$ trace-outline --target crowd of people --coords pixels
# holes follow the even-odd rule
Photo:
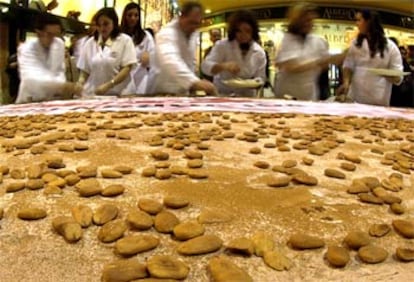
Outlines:
[[[120,23],[116,11],[112,8],[102,8],[93,17],[89,31],[74,43],[71,50],[79,75],[75,81],[68,82],[65,77],[65,48],[63,40],[59,36],[62,30],[59,20],[47,13],[41,13],[36,27],[37,38],[27,41],[18,48],[18,63],[21,82],[16,103],[23,103],[77,97],[92,97],[96,95],[121,95],[191,94],[201,90],[209,95],[254,97],[257,93],[253,89],[232,87],[224,82],[230,79],[252,79],[263,84],[268,81],[267,69],[269,64],[267,55],[260,43],[258,22],[250,11],[242,10],[234,12],[229,18],[227,24],[227,36],[223,39],[220,30],[211,29],[210,34],[213,44],[201,62],[202,77],[196,74],[196,53],[199,35],[197,31],[203,20],[203,8],[200,3],[191,1],[182,5],[178,16],[160,30],[155,36],[141,26],[141,10],[138,4],[131,2],[124,9]],[[398,45],[386,37],[377,13],[365,9],[356,13],[356,23],[359,32],[357,37],[343,53],[330,56],[328,41],[312,33],[313,22],[317,15],[316,7],[308,3],[299,3],[290,8],[288,15],[289,23],[276,55],[275,65],[279,71],[274,84],[274,94],[276,98],[292,97],[298,100],[319,101],[322,97],[319,80],[331,63],[343,68],[343,83],[337,90],[338,97],[347,97],[358,103],[387,106],[413,107],[413,74],[404,76],[397,73],[407,70]],[[396,71],[397,75],[384,75],[370,72],[371,67]]]

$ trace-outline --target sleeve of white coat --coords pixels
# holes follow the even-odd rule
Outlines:
[[[93,39],[89,39],[83,44],[83,48],[80,51],[80,55],[77,64],[77,68],[89,74],[90,74],[91,70],[91,62],[93,55],[90,51],[90,49],[91,51],[93,46],[92,46],[94,42],[92,41],[95,39],[91,38]]]
[[[224,50],[226,45],[221,41],[215,44],[212,48],[210,52],[207,56],[203,61],[201,65],[202,72],[210,76],[213,76],[212,71],[213,68],[216,64],[225,63],[225,50]]]
[[[254,57],[255,60],[254,65],[257,67],[255,72],[254,74],[254,78],[261,78],[262,82],[265,82],[266,80],[266,66],[267,64],[266,59],[266,55],[264,50],[260,50],[262,51],[258,51],[257,56]]]
[[[389,55],[390,57],[388,68],[394,70],[403,71],[403,66],[402,57],[398,47],[390,40],[388,40]],[[399,85],[403,82],[403,77],[401,75],[399,82],[396,84]]]
[[[42,80],[49,80],[54,78],[54,74],[50,70],[46,68],[44,62],[37,56],[35,51],[33,42],[28,42],[21,45],[18,50],[18,63],[20,76],[21,80],[29,79],[38,78]]]
[[[277,63],[281,63],[298,58],[299,52],[294,48],[292,48],[292,44],[290,39],[291,37],[290,35],[286,33],[283,37],[283,38],[278,51],[276,55],[275,62]]]
[[[165,30],[161,30],[157,35],[156,42],[156,55],[159,62],[162,66],[175,81],[179,86],[185,89],[190,89],[193,84],[200,80],[191,69],[187,65],[181,57],[178,42],[179,38],[173,33]]]
[[[58,64],[56,70],[56,72],[60,80],[66,81],[66,70],[65,55],[66,57],[65,51],[66,53],[64,42],[62,39],[58,38],[57,37],[56,44],[57,48],[56,53],[56,63]]]
[[[343,63],[343,68],[347,68],[353,70],[355,69],[356,62],[355,53],[355,42],[353,41],[348,51]]]
[[[135,65],[137,62],[137,60],[135,48],[134,44],[131,38],[128,36],[126,39],[124,49],[121,60],[121,68],[122,68],[129,65]]]
[[[144,47],[144,50],[149,53],[150,61],[149,63],[151,67],[152,61],[151,59],[153,58],[155,51],[155,42],[151,34],[150,33],[145,31],[146,33],[146,43]]]
[[[321,57],[324,57],[329,56],[329,45],[328,41],[324,40],[326,39],[320,38],[321,40],[321,44],[322,44],[320,53]]]

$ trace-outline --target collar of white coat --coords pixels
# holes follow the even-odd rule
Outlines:
[[[105,42],[104,44],[104,42],[101,35],[99,35],[97,43],[99,47],[100,46],[104,45],[110,47],[111,47],[113,43],[113,41],[110,36]]]
[[[254,40],[251,44],[250,48],[249,49],[249,53],[250,51],[254,52],[259,51],[264,49],[256,42]],[[233,48],[239,48],[239,43],[235,40],[233,40],[229,42],[233,45]],[[229,39],[224,39],[227,40]]]

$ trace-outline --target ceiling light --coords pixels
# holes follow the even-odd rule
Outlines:
[[[211,10],[210,9],[206,9],[205,12],[207,14],[211,13]]]

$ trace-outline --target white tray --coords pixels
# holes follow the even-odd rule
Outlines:
[[[403,76],[408,75],[411,73],[409,72],[405,72],[397,70],[380,68],[368,68],[367,70],[372,73],[376,75],[383,76]]]
[[[261,85],[262,87],[262,82],[254,79],[232,79],[228,80],[224,80],[222,81],[226,86],[234,88],[252,88],[250,89],[259,88]]]

